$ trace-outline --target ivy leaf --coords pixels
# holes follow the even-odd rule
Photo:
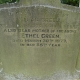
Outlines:
[[[79,6],[79,0],[61,0],[61,3],[71,5],[75,6]]]
[[[0,4],[6,3],[10,3],[19,2],[19,0],[0,0]]]

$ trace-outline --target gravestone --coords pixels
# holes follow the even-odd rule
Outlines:
[[[79,8],[80,6],[80,0],[79,1]]]
[[[74,80],[79,78],[80,62],[80,26],[80,9],[76,7],[65,5],[61,4],[59,0],[20,0],[20,2],[19,3],[11,4],[6,4],[0,5],[0,80]]]

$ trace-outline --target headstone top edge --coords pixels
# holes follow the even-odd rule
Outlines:
[[[26,3],[26,1],[28,1],[28,0],[25,0],[23,1],[23,0],[20,0],[20,2],[19,3],[8,3],[8,4],[0,4],[0,10],[4,9],[5,10],[5,9],[13,9],[14,8],[15,9],[15,8],[24,8],[24,7],[45,7],[45,8],[53,8],[54,9],[55,8],[55,9],[66,10],[66,11],[71,11],[71,12],[79,12],[80,13],[80,8],[75,6],[68,5],[60,3],[60,0],[56,0],[56,1],[53,0],[53,1],[52,0],[49,0],[53,2],[52,4],[49,2],[49,3],[47,2],[48,0],[47,1],[45,1],[46,3],[43,2],[40,2],[40,0],[38,0],[33,2],[33,0],[30,0],[29,3]],[[42,0],[41,0],[42,1]],[[44,1],[44,0],[43,1]],[[30,1],[31,1],[31,2]],[[34,3],[35,2],[35,3]],[[58,5],[59,4],[59,5]]]
[[[77,12],[77,13],[80,13],[80,8],[77,7],[69,6],[68,5],[63,5],[59,7],[53,6],[52,5],[29,5],[29,6],[20,6],[15,4],[15,5],[6,5],[5,7],[4,5],[0,6],[0,12],[1,10],[9,10],[9,9],[11,10],[11,9],[21,9],[21,8],[29,8],[29,7],[35,7],[36,8],[38,7],[39,8],[39,7],[43,7],[43,8],[57,9],[57,10],[64,10],[64,11],[68,11],[68,12]],[[4,6],[4,7],[3,6]]]

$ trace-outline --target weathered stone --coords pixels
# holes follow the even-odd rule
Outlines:
[[[26,76],[35,76],[40,77],[41,75],[43,78],[40,80],[49,80],[49,77],[53,78],[51,79],[54,80],[62,80],[64,73],[65,71],[65,75],[66,78],[65,80],[69,78],[67,77],[66,76],[70,75],[66,72],[68,72],[72,75],[77,70],[75,69],[80,70],[80,45],[79,47],[80,41],[80,9],[78,8],[73,7],[69,6],[70,8],[71,9],[65,8],[62,7],[65,5],[58,5],[57,2],[59,0],[46,0],[48,1],[43,0],[39,0],[35,1],[31,0],[32,1],[25,0],[21,0],[21,2],[14,7],[10,5],[12,7],[1,8],[0,15],[0,47],[0,64],[1,72],[9,74],[16,74],[14,75],[22,74]],[[44,77],[43,76],[48,76],[48,79],[44,79]],[[54,76],[55,74],[56,78],[51,76]],[[15,80],[17,80],[18,76],[17,79],[15,76]],[[72,76],[71,80],[74,78]],[[32,80],[34,79],[33,77]],[[22,2],[22,6],[21,4]],[[57,77],[58,75],[58,79]]]

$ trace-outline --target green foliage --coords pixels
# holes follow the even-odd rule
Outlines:
[[[61,0],[62,3],[71,5],[75,6],[79,6],[79,0]]]
[[[19,2],[19,0],[0,0],[0,4],[6,3],[10,3]]]

